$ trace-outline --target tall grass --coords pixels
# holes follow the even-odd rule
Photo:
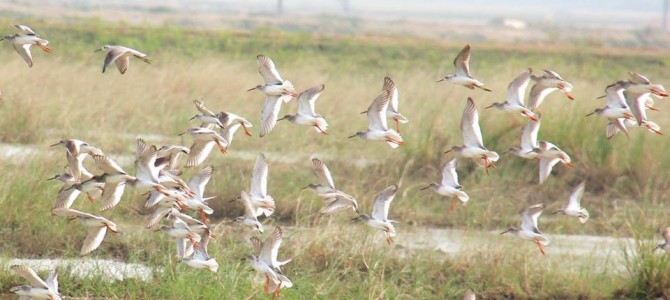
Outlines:
[[[423,225],[492,230],[518,223],[518,209],[543,201],[550,211],[566,204],[570,188],[586,178],[587,186],[583,203],[593,218],[583,225],[570,218],[542,216],[541,227],[547,233],[631,236],[636,228],[664,227],[668,197],[668,138],[633,128],[630,140],[621,135],[608,142],[604,137],[605,120],[583,115],[604,104],[596,99],[607,84],[624,77],[629,70],[643,73],[658,83],[669,81],[667,53],[608,52],[577,47],[556,50],[531,47],[473,44],[472,72],[495,91],[491,94],[433,82],[452,70],[451,60],[464,44],[389,37],[329,37],[288,33],[267,29],[250,32],[202,31],[180,28],[149,28],[89,21],[51,24],[37,20],[29,23],[52,42],[53,54],[34,53],[35,66],[30,70],[11,48],[3,47],[0,83],[5,99],[0,105],[0,142],[35,145],[41,152],[22,160],[0,159],[0,168],[5,171],[0,186],[0,255],[6,257],[74,257],[85,233],[79,224],[70,223],[49,214],[59,186],[44,179],[62,171],[63,150],[46,147],[61,138],[82,138],[119,160],[133,153],[134,137],[144,137],[149,143],[190,145],[190,138],[176,135],[194,124],[187,120],[196,112],[191,101],[202,96],[210,109],[235,112],[258,124],[263,97],[260,93],[244,91],[260,82],[254,55],[262,53],[273,58],[283,77],[292,80],[300,91],[325,82],[327,88],[317,103],[317,111],[328,119],[331,135],[323,136],[308,128],[282,122],[265,138],[237,136],[227,157],[214,152],[206,163],[214,165],[216,171],[206,193],[219,196],[211,202],[216,211],[213,220],[217,223],[240,215],[242,208],[226,201],[248,187],[256,153],[266,153],[270,161],[269,193],[277,200],[277,212],[266,224],[315,228],[309,239],[288,238],[281,251],[296,258],[285,269],[297,286],[284,292],[289,298],[453,298],[471,287],[487,298],[506,297],[607,298],[623,280],[610,274],[594,276],[586,271],[570,275],[551,263],[540,263],[510,249],[465,253],[449,259],[430,251],[416,251],[404,259],[388,255],[389,249],[374,243],[370,232],[349,224],[346,216],[317,220],[322,201],[300,188],[316,179],[311,175],[309,157],[316,153],[327,163],[339,188],[356,196],[363,211],[370,211],[375,194],[392,183],[402,183],[390,214],[404,226]],[[449,214],[448,202],[432,193],[417,189],[439,179],[439,168],[450,156],[441,153],[462,141],[458,128],[464,100],[471,95],[479,108],[485,146],[500,152],[518,143],[523,118],[482,107],[505,98],[507,83],[526,67],[554,69],[575,85],[575,101],[569,102],[554,93],[543,103],[540,137],[558,145],[572,155],[575,169],[558,166],[545,185],[537,185],[537,164],[504,155],[490,177],[467,161],[458,166],[461,183],[472,199],[467,206]],[[65,295],[183,298],[259,296],[247,278],[251,271],[238,260],[250,251],[242,230],[227,224],[210,253],[223,267],[216,276],[188,269],[171,258],[173,243],[166,237],[141,230],[142,197],[130,190],[117,209],[103,214],[120,223],[129,234],[109,237],[92,257],[115,258],[165,268],[165,273],[156,277],[157,284],[144,285],[131,281],[112,284],[64,277],[61,281]],[[376,97],[386,75],[393,77],[400,90],[400,109],[411,121],[401,128],[407,145],[394,151],[384,144],[345,138],[368,125],[365,116],[359,114]],[[146,52],[155,59],[150,66],[134,59],[123,77],[113,69],[100,75],[103,54],[90,52],[103,44],[122,44]],[[640,281],[626,290],[636,296],[635,288],[665,282],[665,272],[654,278],[636,270],[661,268],[667,263],[655,255],[649,266],[630,261],[632,277]],[[17,278],[1,276],[0,291],[19,283]],[[670,123],[661,113],[650,113],[650,117],[666,128]],[[75,206],[93,212],[97,206],[82,201]],[[604,284],[599,290],[589,283],[595,280]],[[131,159],[123,165],[132,173]],[[283,112],[296,110],[291,102]],[[198,170],[186,170],[186,179]]]

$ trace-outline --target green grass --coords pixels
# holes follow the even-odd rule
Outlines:
[[[116,158],[134,153],[134,137],[144,137],[150,143],[191,143],[190,138],[176,135],[193,124],[187,120],[196,112],[191,101],[202,96],[210,109],[236,112],[257,124],[253,139],[238,134],[227,157],[214,152],[206,163],[216,168],[206,194],[219,196],[213,202],[215,223],[239,216],[242,207],[226,201],[248,187],[254,161],[234,158],[265,152],[270,161],[269,191],[277,201],[277,213],[265,223],[314,230],[310,238],[289,235],[280,253],[295,260],[284,269],[297,286],[282,292],[285,298],[434,298],[457,298],[471,287],[483,298],[599,298],[668,296],[661,288],[668,281],[667,257],[643,254],[627,260],[628,275],[594,274],[587,267],[572,272],[515,248],[494,248],[448,257],[433,251],[415,250],[405,258],[387,254],[392,251],[359,224],[350,224],[348,216],[337,216],[327,225],[314,219],[323,202],[301,188],[316,179],[311,175],[309,157],[316,153],[329,165],[338,187],[356,196],[363,211],[369,211],[375,194],[391,184],[400,182],[400,191],[391,208],[391,217],[400,221],[398,231],[414,226],[448,227],[494,231],[518,223],[517,211],[530,204],[544,202],[549,212],[565,204],[571,188],[586,178],[585,204],[593,218],[583,225],[573,219],[543,214],[539,227],[548,234],[588,234],[655,239],[653,232],[667,223],[670,157],[666,153],[668,138],[634,128],[629,140],[620,135],[608,142],[604,136],[605,119],[583,116],[604,103],[593,99],[602,94],[605,86],[634,70],[658,83],[670,82],[669,53],[627,50],[590,49],[579,45],[556,49],[522,45],[473,44],[472,70],[494,92],[490,94],[433,82],[452,70],[451,60],[466,42],[447,43],[409,38],[321,36],[264,29],[252,32],[200,31],[184,28],[148,28],[86,20],[56,24],[35,20],[28,23],[52,43],[53,54],[34,53],[35,67],[28,69],[7,44],[1,50],[0,86],[5,99],[0,105],[0,142],[32,145],[53,155],[38,153],[23,161],[0,159],[0,169],[7,170],[0,183],[0,257],[76,257],[85,233],[80,225],[49,215],[59,186],[44,180],[61,171],[65,162],[63,150],[46,147],[61,138],[82,138]],[[93,279],[61,278],[63,295],[185,299],[261,297],[260,287],[251,285],[251,268],[239,260],[250,251],[241,228],[226,223],[209,253],[222,265],[217,275],[189,268],[172,258],[173,242],[163,236],[138,228],[143,216],[137,213],[143,203],[140,195],[130,191],[114,211],[103,213],[131,234],[110,237],[91,257],[111,258],[165,268],[152,285],[129,280],[112,284]],[[419,188],[439,179],[439,168],[450,156],[441,153],[462,141],[457,128],[465,98],[473,96],[479,109],[486,147],[501,152],[517,143],[524,120],[500,111],[483,110],[484,105],[504,99],[507,83],[526,67],[555,69],[574,85],[575,102],[568,102],[554,93],[543,103],[540,138],[554,142],[571,155],[576,168],[557,166],[550,180],[538,186],[536,164],[504,155],[490,177],[467,161],[459,166],[460,180],[472,201],[454,213],[448,213],[449,202]],[[330,136],[320,136],[309,128],[281,123],[264,139],[256,137],[262,94],[244,91],[260,82],[254,56],[260,52],[272,57],[283,75],[301,90],[323,83],[327,84],[316,110],[329,120]],[[400,109],[411,121],[401,129],[408,145],[394,151],[384,144],[345,138],[367,126],[365,117],[358,115],[376,96],[386,75],[393,77],[400,90]],[[100,75],[103,54],[90,52],[104,44],[123,44],[147,53],[154,59],[150,66],[134,59],[127,73],[121,77],[114,68]],[[0,292],[22,282],[10,272],[0,274]],[[664,112],[648,114],[664,128],[670,126]],[[97,208],[79,199],[75,206],[94,213]],[[380,162],[361,167],[351,163],[357,159]],[[666,111],[663,99],[656,106]],[[293,102],[284,111],[295,111]],[[187,170],[186,179],[198,170]]]

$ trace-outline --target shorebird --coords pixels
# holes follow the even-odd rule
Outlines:
[[[532,111],[536,111],[546,96],[556,90],[561,90],[568,100],[574,100],[574,98],[569,92],[574,88],[570,83],[566,81],[556,72],[551,70],[545,69],[542,76],[531,75],[531,79],[536,83],[531,88],[530,95],[529,93],[528,108]]]
[[[198,248],[194,253],[193,257],[183,259],[183,262],[192,267],[197,269],[201,269],[208,268],[211,272],[216,273],[219,266],[216,260],[212,258],[208,255],[207,248],[209,242],[210,236],[209,232],[202,235],[199,243],[198,244]]]
[[[373,207],[371,215],[361,214],[352,220],[362,221],[367,225],[373,228],[380,229],[386,233],[386,241],[390,246],[394,241],[394,237],[397,235],[393,224],[397,221],[389,220],[388,215],[390,205],[394,198],[398,188],[397,185],[391,185],[377,195],[373,203]]]
[[[278,120],[278,116],[281,108],[281,104],[291,99],[290,96],[282,95],[284,96],[276,96],[268,95],[265,100],[262,112],[261,128],[258,136],[263,137],[269,133],[273,129],[276,124]]]
[[[386,112],[388,104],[389,106],[390,95],[390,91],[385,90],[376,98],[368,108],[367,113],[369,121],[368,129],[365,131],[360,131],[348,138],[358,137],[365,140],[385,140],[391,148],[396,148],[405,144],[399,133],[392,129],[389,129],[387,125]]]
[[[107,52],[102,69],[102,73],[104,73],[107,67],[113,62],[115,63],[118,69],[121,74],[125,74],[128,68],[131,55],[147,63],[151,63],[151,59],[145,54],[134,49],[122,46],[105,45],[98,49],[93,52],[103,51],[103,50]]]
[[[665,252],[670,254],[670,227],[666,227],[663,232],[662,234],[664,239],[664,243],[660,244],[659,243],[655,249],[655,250],[658,249],[664,250]]]
[[[269,195],[267,191],[267,183],[269,171],[269,166],[267,160],[261,152],[257,158],[255,163],[251,180],[249,195],[253,210],[255,216],[265,215],[267,218],[274,212],[275,206],[275,202],[272,196]]]
[[[187,197],[184,203],[188,208],[198,211],[200,217],[205,224],[207,224],[208,220],[207,214],[208,215],[213,213],[213,209],[207,205],[207,201],[216,197],[204,197],[204,191],[206,186],[211,178],[213,174],[213,166],[209,166],[204,168],[194,176],[191,179],[188,184],[189,189],[194,193],[193,197]]]
[[[30,48],[33,45],[37,45],[45,52],[49,53],[53,50],[46,45],[50,42],[49,41],[41,38],[31,29],[27,26],[23,25],[12,25],[12,27],[16,28],[19,32],[15,34],[11,35],[4,36],[0,41],[4,40],[12,44],[15,50],[28,65],[29,67],[33,67],[33,62],[31,53]]]
[[[649,120],[646,115],[647,104],[650,94],[660,97],[667,97],[668,95],[662,85],[653,84],[644,76],[637,73],[629,72],[631,80],[623,83],[622,85],[624,89],[624,96],[629,107],[639,126],[645,126],[648,130],[661,135],[660,128],[657,124]]]
[[[247,255],[246,259],[252,266],[257,273],[256,276],[257,280],[264,278],[264,292],[272,291],[274,297],[279,296],[281,288],[288,288],[292,287],[292,282],[285,276],[280,267],[288,263],[292,260],[278,261],[278,252],[282,242],[283,237],[283,233],[280,227],[276,227],[270,236],[263,241],[256,237],[251,237],[250,240],[253,246],[253,250],[256,255]]]
[[[136,139],[136,146],[135,159],[136,176],[131,176],[123,174],[118,174],[114,177],[125,180],[125,182],[133,187],[142,191],[155,190],[162,193],[166,192],[167,188],[161,184],[159,180],[160,170],[156,165],[158,149],[154,146],[150,146],[142,139]]]
[[[10,289],[11,292],[19,295],[21,300],[30,299],[43,299],[58,300],[62,299],[58,289],[58,271],[55,267],[49,274],[45,281],[33,270],[29,267],[24,265],[13,265],[9,268],[22,277],[29,281],[30,285],[17,286]]]
[[[312,158],[312,167],[314,175],[322,182],[316,184],[312,183],[302,189],[309,188],[316,192],[319,197],[326,199],[331,199],[339,195],[350,196],[345,193],[341,191],[336,188],[331,174],[326,164],[317,158]]]
[[[328,135],[327,129],[328,125],[324,117],[315,113],[315,103],[325,88],[324,84],[311,88],[301,93],[297,98],[298,106],[298,112],[294,115],[286,115],[277,121],[285,119],[293,123],[303,125],[313,126],[316,131],[323,134]]]
[[[68,217],[71,220],[78,219],[82,224],[88,228],[88,233],[83,243],[80,253],[80,255],[85,255],[98,248],[104,239],[108,228],[111,232],[119,234],[120,232],[115,223],[101,216],[97,216],[72,209],[64,208],[60,208],[53,211],[55,214]]]
[[[491,90],[483,87],[483,83],[471,76],[469,69],[469,62],[471,54],[471,50],[469,45],[466,45],[454,60],[455,74],[445,76],[444,78],[437,81],[438,82],[445,81],[453,83],[453,84],[462,85],[470,89],[479,88],[486,91],[491,92]]]
[[[538,141],[537,141],[540,124],[540,120],[541,116],[538,112],[536,115],[536,120],[529,120],[522,130],[521,136],[520,138],[521,142],[519,147],[512,147],[507,151],[504,154],[508,152],[519,157],[529,159],[539,159],[539,154],[535,151],[538,146]]]
[[[285,102],[291,101],[292,97],[297,97],[293,84],[287,80],[283,80],[275,66],[274,62],[270,58],[263,55],[257,55],[257,62],[260,75],[263,77],[265,84],[259,85],[253,88],[247,90],[247,91],[260,90],[268,96],[289,96],[281,98]]]
[[[566,167],[572,168],[573,166],[570,158],[567,153],[562,150],[555,145],[549,142],[545,141],[539,141],[537,149],[536,147],[535,152],[539,154],[540,158],[539,167],[539,181],[541,185],[549,176],[553,168],[558,162],[562,162]]]
[[[182,258],[186,255],[186,251],[184,247],[185,241],[189,241],[193,248],[193,249],[198,250],[200,246],[196,243],[202,241],[202,236],[193,229],[181,218],[174,214],[168,214],[167,216],[172,225],[168,226],[164,225],[157,229],[172,237],[176,239],[175,240],[177,245],[177,257]]]
[[[250,127],[254,127],[252,123],[246,119],[236,114],[229,112],[221,112],[216,115],[221,123],[222,123],[223,127],[221,131],[222,136],[226,137],[224,133],[224,129],[236,127],[233,129],[229,129],[229,131],[235,132],[237,129],[236,125],[242,126],[247,136],[253,136],[249,130]],[[232,134],[230,139],[226,139],[230,143],[232,140]]]
[[[190,120],[197,119],[202,122],[200,126],[205,128],[212,129],[211,125],[215,125],[221,128],[225,127],[224,126],[219,119],[217,114],[216,114],[210,110],[205,106],[203,101],[199,100],[194,100],[193,102],[200,113],[193,116]]]
[[[166,170],[176,172],[176,174],[181,174],[181,171],[179,171],[179,162],[183,154],[189,155],[190,151],[190,148],[180,145],[165,145],[158,148],[157,152],[157,156],[155,165],[160,165],[164,163],[168,164],[161,170]]]
[[[453,212],[456,208],[457,200],[460,200],[464,205],[468,202],[469,196],[461,190],[462,186],[458,182],[458,176],[456,170],[457,159],[455,158],[444,164],[442,171],[442,177],[440,183],[433,182],[420,190],[432,189],[437,194],[449,197],[452,199],[450,210]]]
[[[262,224],[258,221],[256,211],[254,208],[249,195],[246,191],[242,191],[240,197],[236,199],[238,199],[243,203],[244,207],[244,216],[237,217],[234,221],[240,222],[244,225],[251,228],[256,230],[260,233],[263,233],[263,228]]]
[[[228,143],[218,132],[211,129],[199,127],[193,127],[178,135],[190,134],[193,138],[194,142],[190,148],[189,155],[187,160],[186,167],[193,167],[202,164],[208,156],[215,145],[217,145],[221,153],[227,153],[227,149]]]
[[[479,121],[478,112],[472,98],[468,98],[462,116],[460,127],[463,138],[464,144],[460,146],[454,146],[449,150],[445,152],[445,154],[451,151],[454,151],[458,157],[470,158],[479,165],[478,160],[480,157],[483,161],[483,165],[487,174],[489,174],[488,168],[492,167],[495,168],[494,162],[495,162],[499,159],[499,155],[495,152],[489,150],[484,147]]]
[[[605,91],[606,95],[601,97],[607,97],[607,104],[605,107],[596,109],[591,113],[590,113],[585,116],[590,116],[594,114],[597,114],[606,118],[609,120],[609,124],[611,124],[621,131],[627,136],[629,135],[624,122],[625,119],[632,119],[633,116],[624,96],[624,85],[627,84],[623,81],[617,81],[617,82],[606,87]]]
[[[495,102],[489,106],[486,107],[486,109],[493,107],[505,111],[515,113],[519,113],[528,118],[535,121],[537,120],[534,113],[523,104],[523,101],[526,89],[529,83],[532,72],[532,68],[528,68],[514,79],[509,85],[507,91],[507,100],[501,103]]]
[[[585,186],[585,181],[582,181],[572,192],[569,198],[569,202],[566,208],[556,210],[553,214],[561,213],[565,215],[570,216],[577,217],[581,223],[585,223],[589,218],[589,212],[584,208],[582,208],[580,203],[584,192]]]
[[[519,213],[522,222],[520,228],[511,227],[500,234],[508,233],[508,232],[523,239],[532,240],[538,247],[543,256],[545,255],[543,245],[549,245],[549,240],[538,228],[538,218],[541,214],[544,208],[544,204],[536,204],[538,205],[533,205],[525,209]]]
[[[400,123],[406,124],[409,120],[404,116],[400,113],[398,108],[399,104],[398,90],[394,82],[389,76],[384,78],[384,84],[382,88],[382,91],[388,90],[390,94],[390,101],[386,111],[386,117],[393,119],[396,123],[396,130],[400,135]],[[360,114],[367,113],[366,111]]]

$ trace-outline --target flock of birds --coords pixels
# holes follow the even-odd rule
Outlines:
[[[182,177],[182,168],[200,167],[216,147],[222,153],[229,151],[235,134],[240,127],[251,137],[252,122],[231,112],[215,112],[207,108],[202,100],[194,100],[197,113],[190,119],[200,122],[199,126],[186,129],[181,135],[189,134],[194,140],[190,147],[179,145],[151,145],[140,139],[136,140],[135,175],[131,175],[101,149],[78,139],[64,139],[51,146],[64,146],[67,163],[66,172],[50,178],[63,183],[52,210],[53,214],[72,220],[79,220],[88,233],[82,244],[80,254],[85,256],[100,247],[108,231],[120,233],[119,227],[108,218],[70,208],[82,193],[91,202],[98,201],[102,212],[119,205],[127,185],[147,195],[145,209],[154,209],[145,222],[145,227],[174,238],[177,257],[190,267],[218,272],[218,262],[207,253],[208,243],[217,236],[209,225],[208,216],[214,212],[207,202],[215,197],[205,197],[205,189],[214,172],[213,166],[205,166],[187,182]],[[570,101],[572,85],[557,73],[548,69],[539,77],[530,68],[525,70],[509,84],[506,101],[486,106],[521,115],[529,120],[522,130],[520,145],[505,152],[527,159],[539,160],[539,183],[546,181],[555,165],[560,163],[572,168],[570,156],[553,143],[538,140],[541,115],[536,109],[552,91],[561,90]],[[327,135],[328,124],[324,117],[315,112],[315,103],[326,87],[322,84],[298,94],[290,81],[283,79],[269,56],[257,55],[258,70],[265,83],[248,90],[257,90],[265,95],[259,137],[269,134],[280,120],[284,120],[301,125],[312,126],[318,133]],[[628,127],[639,126],[661,135],[659,126],[647,118],[646,109],[654,109],[652,96],[668,97],[662,85],[653,84],[641,74],[631,73],[631,79],[618,81],[606,87],[607,105],[592,112],[608,119],[607,137],[611,138],[619,132],[628,135]],[[501,155],[484,147],[477,108],[473,99],[467,98],[460,123],[463,145],[454,146],[446,152],[454,152],[455,158],[444,164],[440,180],[423,188],[452,199],[450,210],[454,210],[459,200],[464,205],[470,198],[458,182],[457,161],[469,159],[489,172]],[[322,160],[312,158],[313,171],[320,182],[306,185],[326,202],[319,214],[327,215],[350,209],[358,215],[355,219],[385,233],[387,243],[392,244],[396,235],[395,221],[388,219],[389,208],[398,190],[398,185],[391,185],[380,192],[374,200],[371,215],[361,214],[355,197],[337,188],[330,171]],[[370,121],[367,130],[354,133],[350,138],[385,141],[392,149],[404,145],[399,126],[410,121],[399,112],[398,88],[392,78],[386,77],[381,91],[364,112]],[[280,268],[292,260],[277,260],[284,233],[278,225],[264,241],[255,236],[250,238],[254,252],[245,258],[256,272],[258,281],[264,282],[264,291],[278,296],[282,288],[290,288],[293,284]],[[249,191],[242,191],[236,200],[244,205],[244,214],[234,221],[262,234],[266,232],[260,219],[273,215],[277,203],[267,191],[268,161],[261,153],[255,163]],[[60,299],[57,268],[44,280],[26,265],[15,265],[10,268],[31,283],[12,288],[23,299]],[[545,207],[543,203],[524,208],[520,213],[521,227],[510,227],[505,232],[536,243],[542,255],[550,240],[538,228],[538,219]],[[34,44],[49,53],[48,42],[27,26],[13,25],[18,33],[4,37],[29,66],[33,65],[30,47]],[[490,90],[471,75],[469,65],[471,50],[469,44],[454,59],[455,73],[440,80],[474,89]],[[125,74],[132,56],[149,63],[151,59],[147,55],[131,48],[105,45],[97,51],[106,51],[102,72],[113,62],[121,73]],[[586,182],[581,182],[572,192],[566,207],[555,212],[578,218],[583,223],[589,219],[589,212],[580,205]],[[297,114],[279,117],[281,106],[297,97]],[[666,242],[657,247],[670,253],[670,227],[663,232]],[[90,157],[98,172],[90,172],[83,164]],[[526,106],[524,99],[530,81],[534,81]],[[475,299],[474,291],[468,291],[463,299]],[[395,121],[396,129],[389,128],[388,119]]]

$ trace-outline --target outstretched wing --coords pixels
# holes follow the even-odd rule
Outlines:
[[[479,125],[479,121],[478,112],[472,98],[468,98],[462,116],[460,127],[464,142],[464,145],[470,147],[475,147],[484,148],[481,130]]]
[[[471,54],[471,50],[469,45],[466,45],[461,51],[455,59],[453,63],[455,67],[455,71],[456,75],[471,77],[471,75],[469,69],[469,62]]]
[[[270,58],[263,55],[257,55],[257,62],[259,70],[260,75],[262,76],[264,80],[267,85],[273,85],[280,84],[284,81],[279,74],[276,68],[274,62]]]
[[[326,182],[331,188],[335,189],[335,187],[333,179],[331,174],[326,164],[317,158],[313,158],[312,160],[312,164],[315,176],[321,180],[322,182]]]
[[[458,176],[456,172],[456,167],[457,159],[455,158],[444,164],[442,171],[442,175],[441,184],[444,186],[458,187],[459,185],[458,180]]]
[[[326,85],[322,85],[311,88],[303,92],[299,95],[297,100],[298,104],[298,114],[303,115],[309,115],[311,116],[316,115],[315,110],[315,103],[323,91]]]
[[[373,203],[373,208],[371,216],[376,219],[384,221],[388,221],[388,214],[390,205],[394,198],[397,191],[397,185],[391,185],[384,190],[378,194]]]

